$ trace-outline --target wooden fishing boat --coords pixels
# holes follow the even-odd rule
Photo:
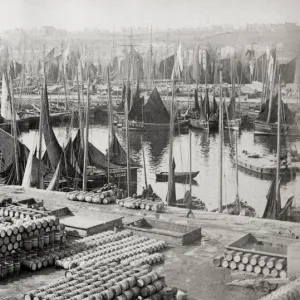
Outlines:
[[[190,126],[193,128],[205,130],[209,130],[209,122],[205,120],[195,119],[190,119],[189,122],[190,122]]]
[[[241,119],[237,119],[233,120],[230,120],[225,122],[224,127],[224,129],[228,129],[238,131],[242,130],[241,129],[241,123],[242,123]]]
[[[129,130],[144,131],[149,130],[147,131],[156,130],[169,130],[169,123],[147,123],[135,121],[128,121]],[[181,120],[178,122],[174,123],[174,130],[176,130],[179,128],[181,129],[188,128],[189,124],[189,121],[187,120]]]
[[[277,135],[277,123],[269,123],[262,121],[258,120],[254,121],[254,134],[259,135]],[[297,125],[295,124],[289,124],[291,125],[286,124],[282,124],[281,127],[281,135],[295,136],[299,136],[300,135],[300,131]]]
[[[190,174],[190,172],[176,172],[175,171],[174,176],[175,181],[184,182],[188,182]],[[167,172],[162,172],[157,174],[156,175],[156,181],[163,182],[164,182],[168,181],[169,175],[169,173]],[[199,173],[199,171],[195,171],[197,172],[191,172],[192,179],[194,179]]]
[[[251,175],[256,176],[260,178],[269,180],[273,178],[276,173],[277,163],[277,158],[273,155],[261,155],[253,153],[249,153],[245,152],[239,155],[238,156],[237,163],[239,168],[245,171]],[[292,163],[288,163],[283,161],[280,167],[280,176],[287,180],[293,179],[296,175],[296,171],[295,167]],[[236,163],[236,159],[235,156],[232,160],[234,166]]]
[[[190,126],[197,129],[205,130],[214,131],[218,130],[218,122],[215,120],[209,120],[209,121],[197,119],[190,119],[189,122]]]

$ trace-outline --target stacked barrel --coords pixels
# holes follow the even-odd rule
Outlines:
[[[292,281],[286,285],[283,286],[278,289],[277,290],[262,298],[259,300],[283,300],[281,299],[288,300],[296,300],[300,299],[300,279],[295,279],[297,280]]]
[[[95,190],[90,192],[74,191],[67,193],[67,197],[69,200],[76,201],[86,202],[100,204],[106,204],[115,203],[117,199],[121,199],[122,197],[122,190],[120,190],[116,188],[113,189],[104,191],[105,190]]]
[[[101,265],[103,261],[107,261],[109,263],[116,261],[125,265],[140,266],[146,264],[155,264],[164,261],[164,254],[158,252],[165,248],[167,244],[163,241],[160,241],[143,237],[134,236],[130,231],[127,230],[117,233],[110,231],[83,239],[71,246],[75,253],[67,258],[57,261],[56,265],[65,269],[70,269],[66,274],[70,276],[82,267]]]
[[[27,300],[40,299],[38,300],[50,299],[56,300],[65,299],[71,299],[75,300],[84,299],[100,299],[113,300],[111,299],[124,300],[128,300],[135,299],[140,296],[144,298],[148,298],[160,300],[168,291],[163,280],[158,273],[153,271],[149,265],[145,265],[137,269],[131,266],[126,266],[115,263],[100,266],[96,268],[92,267],[79,271],[72,276],[36,290],[26,293],[23,299]]]
[[[222,255],[220,255],[214,258],[213,262],[215,266],[219,267],[228,268],[235,270],[250,272],[253,272],[257,274],[270,275],[275,278],[278,277],[283,278],[287,278],[287,270],[286,272],[287,260],[284,258],[280,258],[264,255],[260,255],[251,253],[235,251],[227,251]]]
[[[55,261],[70,254],[65,248],[66,236],[63,225],[59,223],[59,219],[46,213],[20,206],[11,205],[0,209],[1,220],[0,227],[0,277],[2,278],[20,272],[21,269],[28,269],[34,271],[50,265],[54,265]]]
[[[131,209],[139,209],[150,210],[154,211],[159,212],[163,211],[164,205],[164,204],[161,200],[159,201],[154,201],[147,199],[138,199],[130,198],[126,198],[124,199],[120,199],[115,202],[119,205],[119,206]]]
[[[160,300],[164,299],[168,300],[174,298],[174,289],[167,288],[163,279],[158,273],[152,270],[151,264],[160,262],[164,257],[163,253],[158,252],[166,247],[166,242],[135,236],[129,230],[125,230],[117,233],[109,231],[81,239],[72,244],[73,249],[77,253],[66,259],[58,260],[56,265],[67,269],[65,274],[66,278],[25,294],[23,299],[28,300],[38,299],[43,300],[49,299],[54,300],[70,299],[74,300],[85,299],[94,300],[98,299],[103,300],[120,300],[143,299]]]

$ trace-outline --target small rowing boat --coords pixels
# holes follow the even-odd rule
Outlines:
[[[176,172],[175,171],[174,176],[175,181],[184,182],[188,182],[190,174],[189,172]],[[163,172],[156,174],[156,181],[161,182],[163,182],[168,181],[169,173],[167,172]],[[191,176],[193,180],[199,173],[199,171],[195,172],[191,172]]]

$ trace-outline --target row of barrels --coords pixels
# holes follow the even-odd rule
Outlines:
[[[126,198],[125,199],[121,199],[116,201],[116,202],[119,206],[131,209],[138,209],[151,210],[156,212],[160,212],[162,211],[164,207],[164,203],[161,201],[155,201],[142,199]]]
[[[275,291],[266,296],[263,297],[259,300],[296,300],[300,299],[300,279],[295,279],[297,280],[292,281],[286,285],[283,286],[279,288]]]
[[[77,265],[79,263],[83,260],[87,260],[90,259],[119,250],[126,248],[124,247],[132,246],[138,244],[139,244],[145,241],[145,238],[139,238],[135,236],[131,236],[120,240],[93,248],[79,252],[75,251],[77,253],[73,255],[66,260],[62,262],[58,262],[58,267],[62,267],[66,269],[72,268],[73,265]]]
[[[94,192],[96,191],[86,192],[78,191],[74,191],[67,193],[67,197],[69,200],[76,201],[87,202],[91,203],[104,204],[115,203],[116,200],[122,198],[122,193],[121,193],[117,190],[107,190],[109,191],[104,191],[100,193]]]
[[[154,253],[149,255],[150,254],[146,253],[148,255],[143,255],[141,256],[137,255],[129,258],[130,259],[125,259],[128,261],[121,261],[122,264],[129,264],[135,267],[139,267],[143,265],[148,264],[150,265],[160,263],[164,261],[165,257],[166,256],[162,253]]]
[[[286,278],[287,276],[286,268],[287,264],[287,260],[283,258],[278,258],[264,255],[260,255],[251,253],[246,253],[235,251],[228,251],[221,255],[215,257],[213,261],[214,265],[218,267],[229,268],[233,270],[245,271],[249,272],[253,272],[257,274],[270,275],[275,278],[275,277]]]
[[[154,282],[158,279],[157,273],[151,272],[151,268],[147,266],[138,270],[131,268],[133,267],[118,265],[115,263],[108,266],[103,265],[97,273],[92,273],[87,270],[84,274],[80,274],[80,276],[75,276],[58,281],[49,285],[30,292],[25,294],[24,300],[43,299],[73,299],[77,300],[87,298],[96,294],[101,299],[111,300],[115,297],[120,295],[126,291],[131,289],[136,286],[138,287],[138,282],[144,286],[144,280],[151,283]],[[149,276],[144,277],[147,273]]]
[[[18,233],[22,234],[24,232],[30,233],[31,232],[36,230],[36,229],[40,230],[44,228],[45,232],[48,227],[51,232],[52,227],[55,226],[59,226],[59,219],[54,216],[47,216],[49,217],[44,217],[39,219],[33,220],[20,220],[12,219],[12,223],[1,223],[0,226],[0,238],[4,238],[6,236],[10,236],[13,234],[17,235]]]
[[[32,271],[34,271],[54,265],[56,261],[68,255],[68,251],[52,247],[54,248],[47,248],[43,251],[32,251],[26,252],[20,249],[10,256],[0,258],[0,277],[3,278],[15,274],[19,274],[21,269],[26,269]]]
[[[60,225],[58,219],[54,217],[48,217],[38,220],[22,222],[21,224],[16,224],[3,227],[0,230],[0,253],[8,256],[11,252],[24,247],[27,249],[31,238],[34,242],[37,236],[46,236],[46,244],[49,238],[51,242],[51,236],[54,239],[56,232],[61,232],[64,227],[61,223]],[[60,239],[65,240],[66,238],[65,234],[62,234]]]
[[[36,219],[48,216],[48,213],[43,210],[43,211],[35,209],[29,208],[22,206],[11,205],[4,207],[0,208],[0,217],[9,217],[19,219]]]
[[[122,246],[119,248],[123,248],[123,243],[129,241],[129,237],[133,235],[130,231],[126,230],[118,233],[115,233],[112,231],[105,232],[95,235],[98,238],[92,239],[90,238],[94,236],[84,238],[69,245],[72,250],[72,256],[65,260],[60,267],[67,268],[72,265],[73,260],[77,261],[78,260],[85,255],[87,255],[95,252],[95,248],[99,250],[104,249],[109,249],[105,246],[108,244],[113,246],[118,245]],[[110,249],[105,252],[107,253],[110,252]]]
[[[24,249],[28,251],[32,250],[33,249],[43,249],[44,247],[48,247],[49,245],[58,244],[65,244],[66,242],[66,231],[55,230],[48,233],[34,235],[31,237],[26,238],[23,243],[24,245]]]
[[[151,240],[143,241],[143,238],[138,238],[134,240],[134,243],[129,243],[127,246],[126,244],[112,247],[108,244],[105,249],[97,250],[95,249],[92,253],[86,254],[80,257],[71,257],[66,260],[61,262],[57,262],[57,266],[65,268],[73,268],[77,266],[84,265],[93,265],[97,261],[104,259],[109,259],[112,261],[120,261],[127,258],[134,256],[143,252],[150,253],[156,252],[161,250],[165,248],[165,243],[161,241]]]

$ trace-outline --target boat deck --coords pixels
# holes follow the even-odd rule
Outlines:
[[[267,155],[263,156],[252,154],[242,154],[238,156],[238,166],[241,168],[257,174],[262,178],[268,177],[273,177],[276,173],[277,164],[277,160],[275,156],[271,155]],[[291,176],[289,177],[294,177],[296,171],[300,170],[298,165],[295,163],[290,163],[286,164],[281,164],[280,171],[280,175],[286,177]],[[233,159],[234,164],[236,159]]]

